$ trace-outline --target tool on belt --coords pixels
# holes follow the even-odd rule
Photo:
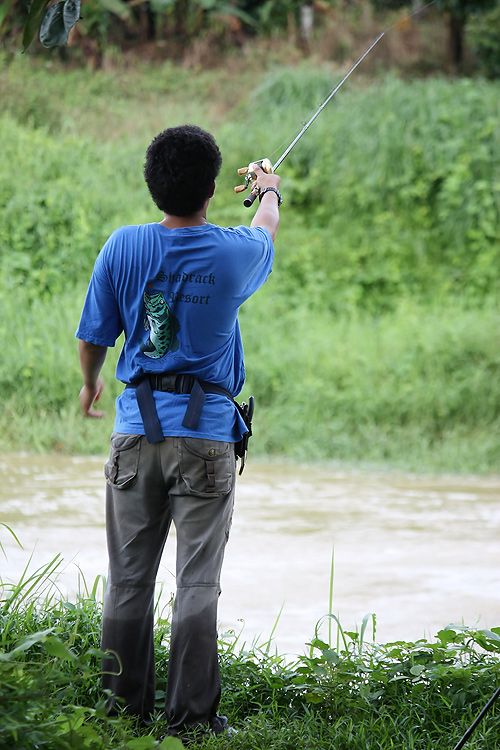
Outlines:
[[[179,374],[161,373],[157,374],[147,374],[133,382],[126,384],[126,388],[133,388],[136,392],[136,396],[144,427],[146,437],[149,443],[161,442],[164,438],[153,395],[153,390],[183,394],[190,394],[185,414],[181,426],[197,431],[201,414],[206,401],[206,393],[223,395],[232,402],[245,423],[247,430],[239,442],[235,443],[235,451],[236,457],[241,459],[240,475],[244,469],[248,447],[248,441],[252,434],[252,418],[254,410],[254,397],[250,396],[248,406],[244,401],[240,406],[228,390],[220,386],[197,378],[191,374]]]

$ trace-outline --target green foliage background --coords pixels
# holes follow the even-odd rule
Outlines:
[[[381,465],[423,471],[499,472],[500,427],[499,240],[500,182],[499,83],[479,80],[404,81],[391,74],[370,81],[361,74],[338,94],[280,169],[284,202],[272,278],[241,311],[248,377],[243,398],[253,392],[258,403],[251,454]],[[215,71],[191,70],[170,63],[155,67],[137,66],[96,73],[16,58],[8,65],[1,60],[0,169],[0,446],[3,452],[25,450],[106,453],[113,422],[113,399],[121,389],[113,374],[119,346],[108,355],[103,421],[82,419],[76,399],[81,383],[74,335],[94,259],[109,234],[120,224],[159,220],[141,178],[145,148],[159,129],[183,122],[195,122],[214,131],[225,158],[211,212],[212,221],[223,224],[249,223],[251,214],[233,193],[237,168],[262,155],[276,159],[342,75],[331,65],[276,66],[260,77],[244,63]],[[421,750],[455,745],[494,691],[498,680],[499,627],[489,632],[449,625],[432,640],[378,646],[366,642],[367,615],[359,632],[344,632],[337,621],[337,643],[321,641],[317,628],[308,654],[292,664],[270,651],[270,644],[245,646],[231,633],[221,638],[222,709],[240,732],[232,739],[212,737],[206,747],[294,749],[402,747]],[[176,740],[160,740],[165,728],[161,713],[151,728],[139,728],[130,717],[107,718],[99,686],[100,581],[74,603],[52,599],[50,580],[57,574],[58,559],[14,585],[0,581],[0,745],[7,747],[174,749]],[[168,654],[169,620],[158,620],[156,632],[158,705],[161,709]],[[471,750],[497,749],[499,728],[494,707],[467,743]]]
[[[479,79],[404,81],[391,73],[370,81],[361,76],[341,90],[282,165],[283,208],[274,271],[268,283],[241,311],[248,376],[243,398],[253,392],[257,406],[251,452],[310,460],[376,463],[412,469],[494,472],[499,471],[500,427],[499,265],[500,261],[500,152],[499,83]],[[121,390],[112,373],[118,351],[112,351],[106,365],[105,422],[80,419],[77,402],[80,380],[74,335],[94,259],[108,235],[119,225],[159,220],[141,177],[144,151],[153,136],[165,126],[191,121],[213,130],[225,158],[209,219],[225,225],[250,222],[251,214],[233,192],[237,168],[265,155],[275,161],[341,76],[330,64],[278,67],[254,80],[250,70],[191,71],[172,64],[99,73],[51,68],[16,59],[2,70],[0,131],[3,153],[0,165],[0,325],[2,338],[0,440],[3,451],[28,449],[105,453],[113,419],[113,398]]]

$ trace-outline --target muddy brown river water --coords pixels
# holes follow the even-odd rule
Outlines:
[[[273,643],[280,653],[302,654],[318,622],[328,612],[332,553],[334,558],[333,611],[347,631],[359,627],[366,613],[377,614],[376,641],[411,640],[434,636],[441,627],[453,623],[484,627],[500,626],[500,477],[425,477],[393,473],[366,473],[333,468],[259,463],[252,457],[242,477],[238,478],[236,509],[224,566],[219,616],[221,631],[241,631],[240,642],[266,641],[276,624]],[[98,575],[106,575],[103,458],[72,458],[57,456],[9,456],[0,460],[0,522],[12,528],[23,546],[22,550],[4,526],[0,526],[0,577],[7,582],[17,582],[26,566],[32,572],[60,553],[63,558],[56,581],[62,596],[72,598],[85,581],[90,588]],[[168,602],[174,590],[175,533],[168,542],[159,575],[161,607]],[[319,632],[327,637],[328,628],[324,621]]]

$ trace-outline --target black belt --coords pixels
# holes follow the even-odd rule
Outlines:
[[[149,443],[161,442],[164,438],[153,395],[153,390],[183,394],[191,394],[189,399],[182,425],[188,429],[197,430],[202,410],[205,403],[207,393],[222,395],[228,398],[236,405],[231,393],[220,386],[201,380],[190,374],[149,374],[134,382],[126,384],[126,388],[135,388],[137,400],[143,421],[145,433]]]

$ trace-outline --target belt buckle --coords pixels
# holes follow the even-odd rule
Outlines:
[[[174,392],[174,387],[168,383],[168,375],[166,378],[164,373],[158,373],[150,376],[150,380],[153,390],[156,390],[166,392]]]
[[[159,376],[156,374],[150,374],[148,377],[151,387],[152,390],[161,390],[162,388],[161,376]]]
[[[176,376],[175,387],[175,392],[182,394],[186,394],[191,392],[195,379],[193,375],[189,374],[180,374]]]

